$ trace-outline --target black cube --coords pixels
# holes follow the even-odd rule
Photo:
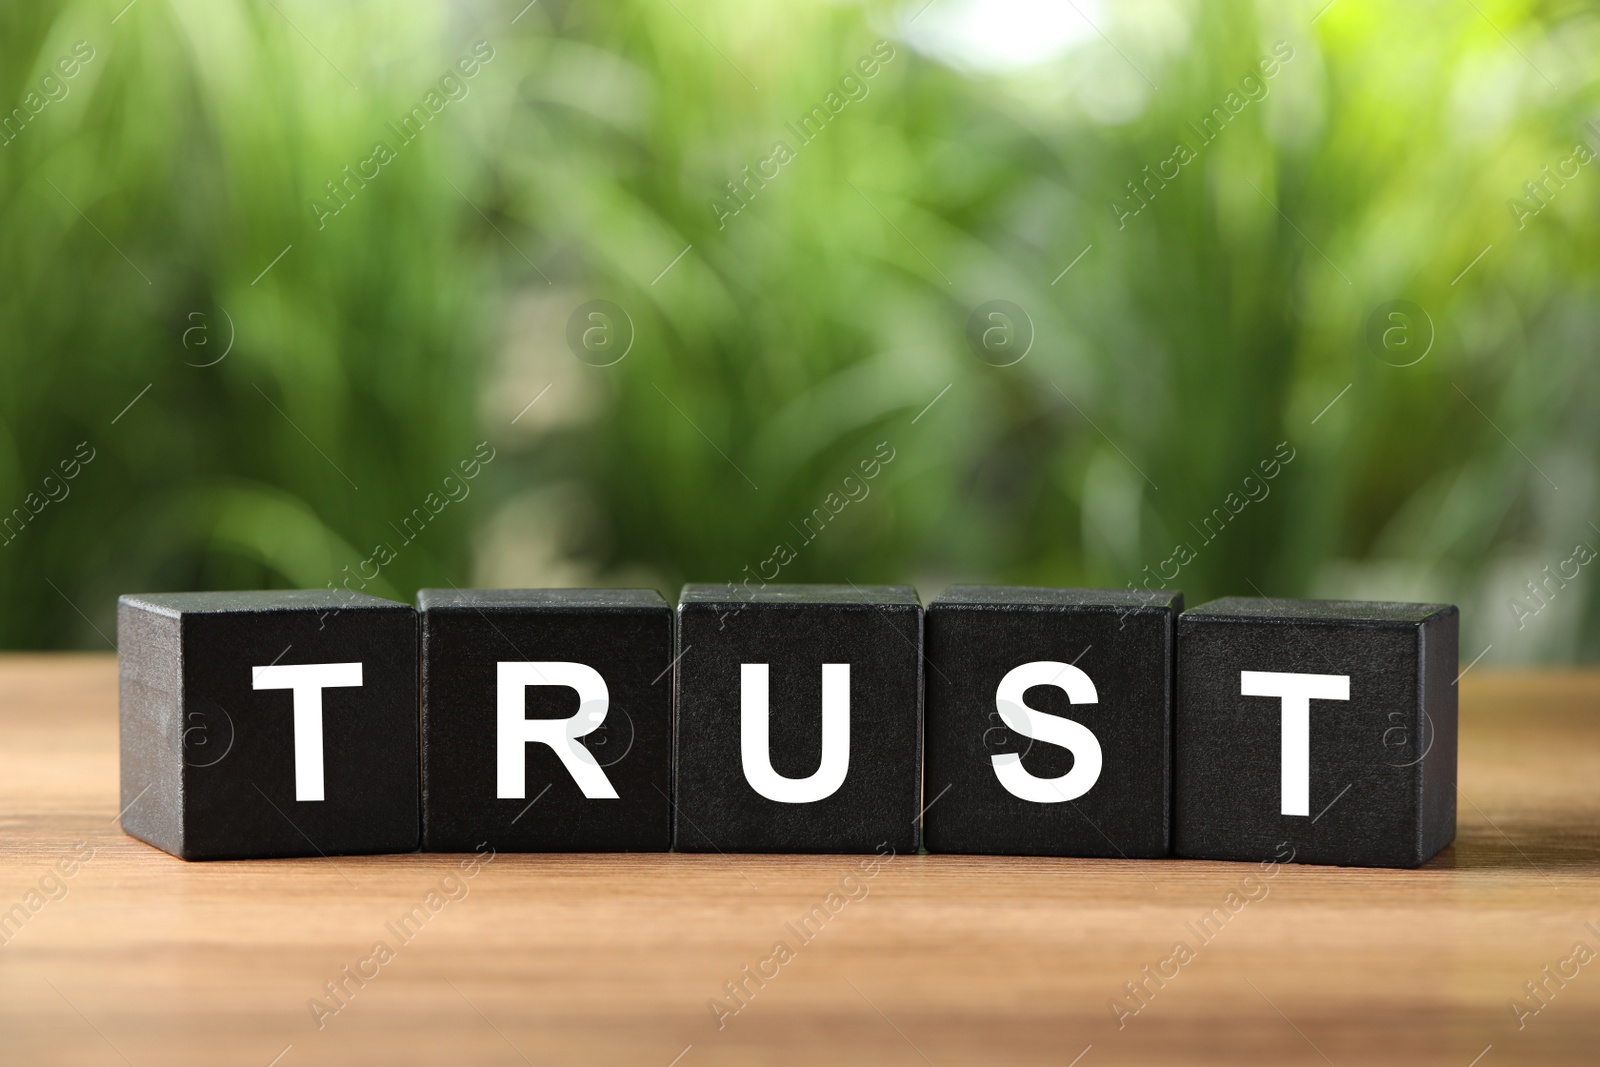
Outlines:
[[[666,851],[671,843],[672,609],[655,590],[595,589],[481,590],[425,589],[417,595],[422,623],[422,728],[423,846],[426,851],[472,851],[485,842],[500,851]]]
[[[1275,859],[1365,867],[1416,867],[1454,839],[1456,806],[1458,614],[1456,607],[1438,604],[1226,598],[1183,612],[1178,621],[1178,693],[1175,759],[1174,852],[1184,857],[1243,860]]]
[[[1168,855],[1175,639],[1180,592],[957,585],[940,594],[927,608],[925,845],[930,852],[1152,858]]]
[[[123,595],[118,606],[122,826],[128,834],[188,860],[407,852],[417,849],[419,829],[417,623],[411,606],[361,594],[328,590]]]
[[[922,608],[915,591],[905,586],[769,585],[757,589],[689,584],[679,600],[676,674],[675,847],[683,851],[872,853],[885,843],[900,853],[916,849],[921,787]]]

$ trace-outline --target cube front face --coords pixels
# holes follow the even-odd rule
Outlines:
[[[429,851],[472,851],[483,841],[500,851],[665,851],[671,844],[670,818],[672,609],[654,590],[423,590],[419,595],[423,640],[423,847]]]
[[[408,852],[419,842],[416,617],[410,606],[370,597],[314,592],[183,594],[123,598],[119,611],[124,684],[122,745],[124,829],[187,860]]]
[[[1247,860],[1275,859],[1354,866],[1409,867],[1424,863],[1453,838],[1455,822],[1457,612],[1453,607],[1232,598],[1187,612],[1179,619],[1174,824],[1174,852],[1184,857]]]
[[[769,852],[873,852],[885,843],[899,852],[915,851],[921,799],[922,607],[910,587],[770,586],[747,596],[728,596],[724,586],[686,586],[678,607],[677,730],[674,767],[675,847],[682,851]]]
[[[930,852],[1152,858],[1168,855],[1175,625],[1182,594],[1001,587],[955,587],[934,600],[927,610],[925,844]],[[1031,727],[1034,713],[1053,720]]]

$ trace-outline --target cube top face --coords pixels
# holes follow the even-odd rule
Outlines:
[[[910,587],[771,586],[746,598],[727,598],[726,587],[690,586],[678,604],[677,733],[674,767],[675,846],[683,851],[814,852],[872,852],[885,844],[900,852],[916,849],[921,796],[922,607]]]
[[[1458,611],[1452,606],[1351,603],[1332,601],[1287,601],[1232,598],[1185,612],[1178,621],[1177,759],[1174,778],[1174,851],[1185,857],[1251,860],[1274,859],[1359,866],[1410,867],[1426,861],[1454,837],[1456,780]]]
[[[745,605],[778,606],[791,605],[799,607],[833,605],[845,608],[920,608],[921,602],[915,589],[909,586],[830,584],[767,584],[755,590],[726,584],[692,583],[683,587],[679,604],[680,610],[691,607],[737,607]]]
[[[408,604],[326,591],[132,595],[119,600],[119,658],[121,681],[123,827],[131,834],[188,860],[413,851],[418,841],[416,614]]]
[[[120,597],[119,604],[176,618],[180,616],[250,612],[395,610],[406,606],[397,602],[363,593],[323,589],[317,590],[228,591],[131,594]]]
[[[955,587],[927,607],[926,719],[925,842],[930,852],[1154,858],[1169,854],[1174,641],[1181,594],[1011,587]]]
[[[1385,625],[1404,626],[1422,623],[1436,616],[1457,613],[1453,605],[1362,601],[1229,597],[1210,601],[1185,612],[1183,617],[1191,621],[1236,619],[1297,624],[1325,622],[1344,626],[1367,625]]]
[[[425,612],[445,612],[454,610],[468,612],[503,610],[513,612],[532,610],[585,612],[670,610],[667,601],[654,589],[421,589],[417,595],[418,609]]]
[[[1126,611],[1148,610],[1159,612],[1181,609],[1182,593],[1170,590],[1112,590],[1063,587],[997,586],[959,585],[948,588],[928,604],[930,612],[937,607],[982,609],[988,607],[1012,611],[1035,609],[1041,610],[1074,608],[1085,609],[1102,607]]]
[[[423,840],[428,851],[473,851],[483,841],[501,851],[665,851],[671,841],[672,609],[657,592],[633,590],[533,590],[487,591],[424,590],[421,594],[423,697]]]

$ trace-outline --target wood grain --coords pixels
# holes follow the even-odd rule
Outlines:
[[[1583,943],[1600,951],[1600,674],[1469,674],[1462,682],[1461,816],[1456,844],[1419,872],[1282,866],[1271,879],[1252,864],[895,856],[867,878],[850,857],[498,855],[467,879],[454,856],[185,864],[123,836],[118,828],[115,666],[110,656],[0,657],[0,912],[21,902],[27,918],[0,945],[0,1062],[31,1065],[596,1064],[1054,1064],[1474,1064],[1595,1063],[1600,1042],[1600,958],[1582,968],[1521,1026],[1507,1004]],[[1195,953],[1121,1028],[1108,1004],[1183,939]],[[309,1004],[382,941],[394,955],[319,1028]],[[719,1029],[707,1002],[762,962],[781,939],[794,953]],[[1218,907],[1254,873],[1260,890],[1204,944],[1186,926]],[[845,903],[807,943],[787,928],[839,890]],[[420,903],[426,921],[403,943],[388,926]],[[81,841],[90,858],[64,879],[56,865]]]

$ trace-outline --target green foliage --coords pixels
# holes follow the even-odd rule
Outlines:
[[[368,90],[356,92],[270,6],[142,3],[112,25],[106,5],[8,5],[3,15],[4,99],[18,100],[79,40],[93,51],[62,99],[42,110],[1,149],[0,330],[10,351],[0,372],[0,498],[8,509],[45,496],[44,479],[84,441],[95,458],[0,549],[1,642],[18,646],[97,645],[110,633],[115,594],[147,588],[323,586],[369,555],[368,547],[417,506],[477,441],[472,405],[481,337],[471,313],[477,266],[460,238],[460,213],[445,180],[448,141],[424,135],[320,230],[310,204],[420,93],[415,69],[361,69]],[[368,588],[408,596],[423,577],[466,568],[467,550],[460,531],[418,537]],[[366,31],[361,18],[322,13],[323,47],[357,56]],[[395,27],[418,56],[428,56],[442,17]],[[455,56],[439,53],[419,69],[445,69]]]
[[[405,596],[421,585],[513,580],[914,581],[929,594],[949,580],[1118,586],[1167,578],[1195,602],[1226,593],[1454,600],[1465,608],[1464,661],[1492,642],[1489,661],[1593,658],[1600,614],[1591,567],[1569,564],[1580,542],[1600,548],[1596,346],[1600,163],[1576,160],[1599,149],[1595,15],[1580,5],[1336,3],[1320,14],[1232,2],[1086,6],[1074,41],[1031,64],[983,68],[965,0],[910,4],[496,4],[339,7],[142,0],[112,23],[122,3],[14,5],[0,15],[0,100],[18,100],[80,39],[96,56],[0,153],[0,508],[18,504],[85,439],[97,457],[0,552],[1,642],[15,646],[98,645],[115,592],[148,588],[319,585],[366,573],[369,591]],[[480,40],[494,53],[410,144],[391,129]],[[626,313],[582,321],[630,347],[620,363],[569,352],[568,316],[598,298]],[[498,458],[435,518],[425,502],[482,440]],[[323,185],[370,159],[381,140],[395,157],[338,205]],[[1025,318],[976,315],[990,301],[1009,301]],[[421,506],[427,529],[401,528]]]

